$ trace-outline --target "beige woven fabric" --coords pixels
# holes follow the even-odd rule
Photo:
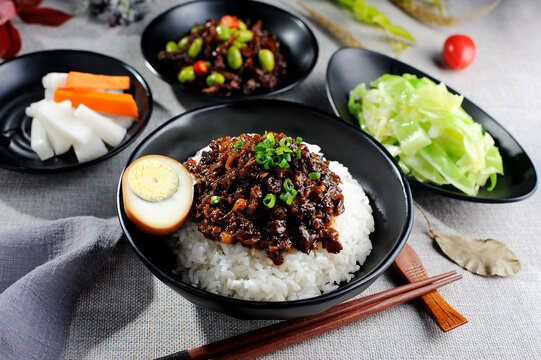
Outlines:
[[[495,238],[507,244],[521,260],[524,270],[511,278],[483,278],[464,271],[445,258],[427,235],[425,222],[417,212],[409,242],[419,254],[431,275],[455,269],[464,275],[464,279],[440,290],[445,299],[469,319],[469,323],[444,334],[415,303],[404,304],[359,322],[267,356],[266,359],[535,359],[541,354],[541,264],[540,235],[541,191],[519,203],[488,205],[454,200],[424,191],[414,191],[414,198],[426,211],[435,229],[443,233],[458,234],[475,238]],[[371,0],[393,20],[406,27],[417,39],[417,45],[406,50],[399,59],[423,70],[464,94],[497,119],[521,144],[537,166],[541,170],[541,69],[540,2],[534,0],[515,2],[505,0],[490,14],[473,22],[453,27],[427,27],[410,18],[388,2]],[[144,266],[123,240],[99,275],[82,295],[74,310],[64,359],[146,359],[197,346],[266,325],[272,322],[240,320],[196,307],[156,279]],[[126,150],[97,166],[58,175],[29,175],[0,170],[0,228],[4,229],[43,220],[80,215],[114,219],[116,187],[121,170],[135,144]],[[125,28],[113,28],[82,17],[76,18],[57,28],[29,25],[14,21],[23,39],[22,53],[45,49],[72,48],[91,50],[114,56],[135,67],[150,84],[154,98],[154,111],[149,125],[137,143],[156,127],[172,116],[195,106],[203,105],[205,100],[185,94],[176,94],[146,68],[139,50],[140,35],[148,22],[158,13],[179,1],[161,0],[154,2],[154,12],[142,21]],[[305,18],[315,33],[320,47],[319,59],[313,72],[299,87],[277,97],[301,102],[331,112],[325,91],[325,71],[330,56],[339,46],[332,37]],[[455,33],[466,33],[473,37],[477,45],[477,59],[468,69],[452,71],[439,66],[435,60],[446,37]],[[334,1],[305,0],[311,5],[351,30],[358,39],[371,49],[392,55],[392,50],[379,31],[356,23],[349,12],[336,6]],[[366,291],[366,295],[398,285],[399,281],[392,271],[388,271]],[[271,1],[302,16],[303,11],[291,1]],[[47,5],[69,9],[72,2],[50,1]]]

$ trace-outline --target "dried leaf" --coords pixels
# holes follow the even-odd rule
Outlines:
[[[21,47],[21,39],[18,30],[12,25],[11,21],[7,21],[6,23],[0,26],[0,59],[7,60],[16,56],[16,54],[20,51]]]
[[[15,5],[18,11],[30,9],[38,7],[41,4],[42,0],[12,0]]]
[[[418,204],[414,202],[414,205],[420,212],[427,222],[429,232],[436,241],[442,251],[452,260],[457,264],[467,270],[473,273],[484,276],[508,276],[513,275],[520,271],[522,267],[516,255],[504,244],[494,239],[475,240],[455,235],[438,235],[432,227],[426,214]]]
[[[462,267],[476,274],[486,276],[508,276],[513,275],[521,270],[521,264],[516,256],[505,244],[493,239],[476,240],[454,235],[442,235],[434,233],[434,237],[441,249],[449,258]]]
[[[19,12],[19,17],[25,22],[31,24],[40,24],[52,26],[59,26],[73,17],[71,15],[56,9],[42,7],[40,8],[36,8],[24,10]]]

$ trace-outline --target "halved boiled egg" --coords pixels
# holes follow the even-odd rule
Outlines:
[[[148,155],[137,159],[128,166],[122,177],[122,193],[126,215],[140,231],[153,236],[162,236],[172,234],[181,226],[187,217],[193,202],[193,179],[189,171],[179,162],[171,158],[160,155]]]

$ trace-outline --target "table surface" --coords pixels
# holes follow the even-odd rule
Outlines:
[[[465,279],[440,290],[445,299],[469,319],[469,323],[444,334],[415,303],[403,304],[361,321],[269,355],[266,359],[355,359],[433,358],[460,359],[483,358],[502,359],[533,358],[541,354],[541,292],[540,232],[541,191],[523,201],[509,204],[480,204],[451,199],[429,192],[414,190],[414,200],[424,208],[437,232],[477,238],[495,238],[509,246],[521,260],[523,270],[510,278],[484,278],[463,270],[443,256],[427,233],[424,219],[416,211],[413,229],[408,243],[415,248],[431,274],[456,269]],[[541,3],[535,0],[515,2],[505,0],[489,14],[468,23],[446,27],[427,27],[404,14],[389,2],[372,0],[390,19],[406,27],[417,38],[417,44],[405,50],[400,59],[439,79],[464,94],[499,121],[520,142],[539,170],[541,157],[541,68],[538,63],[541,52],[540,21]],[[119,58],[136,68],[150,85],[154,98],[154,110],[148,126],[134,144],[116,156],[92,167],[56,175],[23,174],[0,169],[0,230],[41,221],[81,215],[115,219],[115,192],[120,173],[135,145],[155,128],[171,117],[193,107],[204,105],[206,100],[183,93],[176,93],[147,69],[139,50],[140,35],[146,25],[155,15],[180,1],[162,0],[154,2],[153,11],[142,21],[126,27],[111,28],[95,19],[79,16],[58,27],[22,24],[18,19],[13,20],[23,39],[22,54],[40,50],[62,48],[91,50]],[[241,320],[194,306],[154,277],[139,260],[123,239],[102,271],[81,296],[74,310],[64,355],[66,359],[120,358],[141,359],[156,357],[224,338],[266,325],[273,322]],[[299,15],[310,25],[319,42],[320,52],[316,67],[307,79],[296,88],[275,98],[294,100],[331,112],[325,89],[325,72],[329,58],[341,46],[335,39],[319,27],[293,2],[282,0],[273,3]],[[307,4],[339,22],[369,48],[393,56],[393,50],[380,31],[355,22],[349,12],[330,1],[306,0]],[[461,71],[452,71],[439,65],[440,49],[447,36],[456,33],[468,33],[477,43],[477,57],[471,66]],[[374,293],[399,284],[393,271],[388,271],[364,293]],[[50,1],[46,5],[72,11],[73,2]]]

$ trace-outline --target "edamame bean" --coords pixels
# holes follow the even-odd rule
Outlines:
[[[243,62],[241,53],[240,52],[239,48],[235,46],[232,46],[228,49],[227,54],[227,61],[230,68],[234,70],[238,70],[242,65]]]
[[[233,42],[232,46],[234,46],[240,49],[240,48],[248,46],[246,45],[248,44],[239,41],[237,40]]]
[[[201,29],[203,29],[203,26],[196,26],[198,27],[193,27],[190,32],[192,34],[196,32]]]
[[[178,75],[178,81],[182,83],[190,82],[194,80],[195,80],[196,76],[193,69],[193,66],[187,66],[180,71]]]
[[[271,71],[273,70],[275,65],[274,58],[274,54],[268,49],[261,49],[258,53],[258,59],[260,64],[263,69],[267,71]]]
[[[183,49],[187,44],[189,40],[188,36],[183,37],[180,41],[179,40],[177,47],[178,45],[178,49]]]
[[[178,50],[177,44],[173,41],[170,41],[166,43],[166,47],[165,48],[166,52],[173,52]]]
[[[206,82],[207,86],[212,86],[217,84],[221,84],[225,82],[225,78],[222,74],[218,73],[213,73],[209,75],[208,75],[206,79]]]
[[[202,48],[203,44],[203,40],[202,38],[198,38],[193,41],[188,50],[188,56],[192,57],[190,58],[195,58],[200,52]]]
[[[243,42],[248,42],[252,40],[253,36],[253,35],[252,31],[248,30],[240,30],[238,31],[237,40]]]
[[[216,32],[220,40],[228,40],[231,34],[230,28],[223,24],[219,24],[216,28]]]

